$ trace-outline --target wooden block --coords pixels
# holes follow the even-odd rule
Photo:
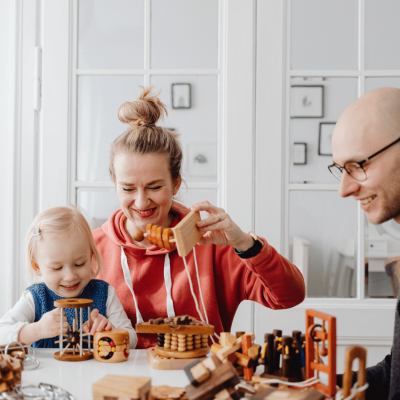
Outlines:
[[[198,363],[198,364],[191,368],[190,371],[195,381],[198,383],[204,382],[206,379],[210,377],[210,370],[208,370],[206,366],[202,363]]]
[[[232,399],[228,390],[226,389],[224,389],[222,390],[216,394],[215,395],[215,399],[220,400],[230,400]]]
[[[244,355],[248,355],[249,350],[252,346],[252,339],[251,335],[246,335],[241,336],[242,342],[242,352]],[[243,368],[244,380],[249,381],[251,381],[254,372],[252,367]]]
[[[223,389],[229,387],[229,386],[233,387],[240,382],[240,380],[232,364],[228,363],[223,363],[213,371],[212,370],[210,378],[205,381],[197,387],[191,384],[185,387],[187,396],[189,400],[213,400],[215,395]]]
[[[226,339],[229,334],[229,332],[221,332],[220,335],[219,344],[224,347],[227,346],[227,342]]]
[[[314,388],[307,389],[299,391],[300,390],[268,388],[266,388],[256,393],[252,398],[252,400],[265,400],[263,399],[272,400],[280,400],[284,399],[293,400],[324,400],[325,396],[319,391]]]
[[[226,346],[221,349],[215,354],[220,358],[221,362],[223,359],[228,357],[228,355],[233,353],[240,349],[242,346],[242,340],[243,336],[239,338],[238,337],[236,344],[232,346]],[[250,332],[246,334],[251,337],[251,341],[255,339],[255,337],[254,333]]]
[[[168,400],[172,399],[175,400],[182,399],[186,398],[185,394],[185,390],[182,388],[172,387],[164,385],[162,386],[152,386],[151,389],[151,400]]]
[[[225,358],[223,362],[228,362],[228,361],[232,363],[233,364],[235,364],[238,358],[236,355],[236,353],[232,353],[230,354],[229,354],[227,358]]]
[[[214,371],[217,367],[221,365],[221,361],[219,359],[216,355],[212,355],[214,356],[208,357],[203,361],[202,362],[210,371]]]
[[[203,235],[196,226],[196,222],[201,221],[200,213],[197,211],[191,211],[188,215],[179,222],[172,230],[174,233],[178,254],[182,257],[186,257],[197,243],[201,239]]]
[[[234,353],[237,358],[237,361],[236,361],[239,366],[247,367],[252,366],[252,359],[248,356],[238,352],[236,352]],[[221,349],[223,348],[220,344],[214,343],[211,347],[211,352],[215,354]]]
[[[101,398],[108,397],[117,398],[121,400],[140,399],[145,398],[148,393],[150,393],[151,385],[151,378],[147,377],[137,377],[117,375],[107,375],[92,385],[93,398],[97,396]]]
[[[235,345],[236,343],[237,338],[233,335],[229,334],[226,338],[226,345],[231,346]]]
[[[253,361],[257,361],[259,357],[261,349],[261,346],[257,344],[252,344],[252,345],[248,350],[248,356],[250,356],[251,357]]]

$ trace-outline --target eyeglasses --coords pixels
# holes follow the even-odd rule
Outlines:
[[[366,173],[364,169],[364,164],[371,159],[381,153],[395,144],[400,141],[400,137],[398,139],[382,149],[364,160],[360,162],[354,162],[352,161],[348,162],[342,167],[334,163],[328,167],[329,171],[340,181],[342,179],[343,171],[344,170],[352,177],[356,180],[360,182],[366,181],[367,177]]]

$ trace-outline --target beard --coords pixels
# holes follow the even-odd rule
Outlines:
[[[370,220],[367,212],[367,217],[369,221],[374,224],[381,224],[394,218],[400,215],[400,168],[395,168],[392,173],[385,178],[386,184],[386,189],[383,193],[384,203],[381,211],[377,217]],[[400,157],[396,158],[396,165],[399,165]]]

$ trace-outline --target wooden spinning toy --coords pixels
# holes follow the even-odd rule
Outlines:
[[[88,307],[88,316],[90,316],[90,308],[93,304],[93,300],[87,299],[63,299],[54,301],[54,306],[61,309],[61,315],[63,315],[63,308],[71,308],[75,309],[75,317],[73,320],[73,329],[68,331],[67,334],[63,334],[63,318],[61,318],[60,326],[59,339],[56,343],[59,343],[59,351],[54,354],[54,359],[61,361],[82,361],[92,359],[93,355],[91,351],[91,342],[89,333],[83,334],[83,308]],[[88,342],[88,349],[84,351],[83,348],[83,342]],[[79,330],[76,329],[78,321],[78,308],[80,317]],[[90,332],[90,317],[87,323]],[[64,349],[63,347],[64,341],[68,343]],[[88,340],[83,339],[84,336],[88,336]],[[76,351],[77,348],[79,352]]]
[[[122,362],[127,360],[129,356],[130,341],[129,340],[129,334],[126,330],[120,329],[112,329],[111,331],[107,331],[97,332],[94,336],[94,358],[98,361],[108,363],[113,363]]]
[[[146,237],[150,243],[161,248],[165,248],[168,250],[173,250],[177,249],[179,256],[186,257],[203,235],[197,228],[196,223],[201,220],[200,213],[197,211],[192,211],[173,228],[165,228],[152,224],[147,225],[146,234],[139,230],[135,233],[134,240],[140,242]]]
[[[319,371],[328,374],[328,386],[318,382],[315,387],[329,396],[334,396],[336,393],[336,317],[313,310],[306,310],[306,377],[309,379],[314,377],[314,371],[317,371],[317,379],[319,376]],[[319,357],[321,350],[318,343],[323,341],[322,350],[325,354],[324,347],[328,357],[328,361],[327,365],[322,364]],[[322,324],[316,324],[314,320],[316,318],[322,320]],[[328,344],[327,350],[325,347],[325,340]],[[327,323],[327,331],[325,325]]]
[[[204,357],[209,352],[208,341],[208,336],[214,334],[214,327],[187,315],[168,318],[162,318],[152,319],[147,322],[136,324],[136,333],[157,333],[158,337],[158,346],[148,349],[147,354],[147,358],[151,367],[155,369],[182,369],[193,361],[194,358]]]

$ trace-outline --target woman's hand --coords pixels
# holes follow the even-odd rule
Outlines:
[[[100,314],[98,310],[96,309],[95,309],[91,312],[90,317],[90,334],[93,335],[97,332],[99,331],[110,330],[112,329],[112,324],[107,318]],[[87,325],[83,325],[83,331],[88,334],[89,330],[89,329]]]
[[[41,318],[37,323],[38,334],[41,339],[48,338],[52,338],[59,334],[61,325],[61,308],[55,308],[55,309],[44,314]],[[63,309],[63,334],[67,333],[69,326],[67,318]]]
[[[222,208],[218,208],[214,206],[207,201],[202,201],[192,206],[190,210],[199,211],[206,211],[207,215],[207,218],[196,223],[197,226],[201,232],[204,232],[204,235],[198,243],[200,245],[208,244],[227,245],[231,245],[239,251],[246,251],[254,245],[254,239],[249,234],[245,233],[233,222],[228,214]]]

